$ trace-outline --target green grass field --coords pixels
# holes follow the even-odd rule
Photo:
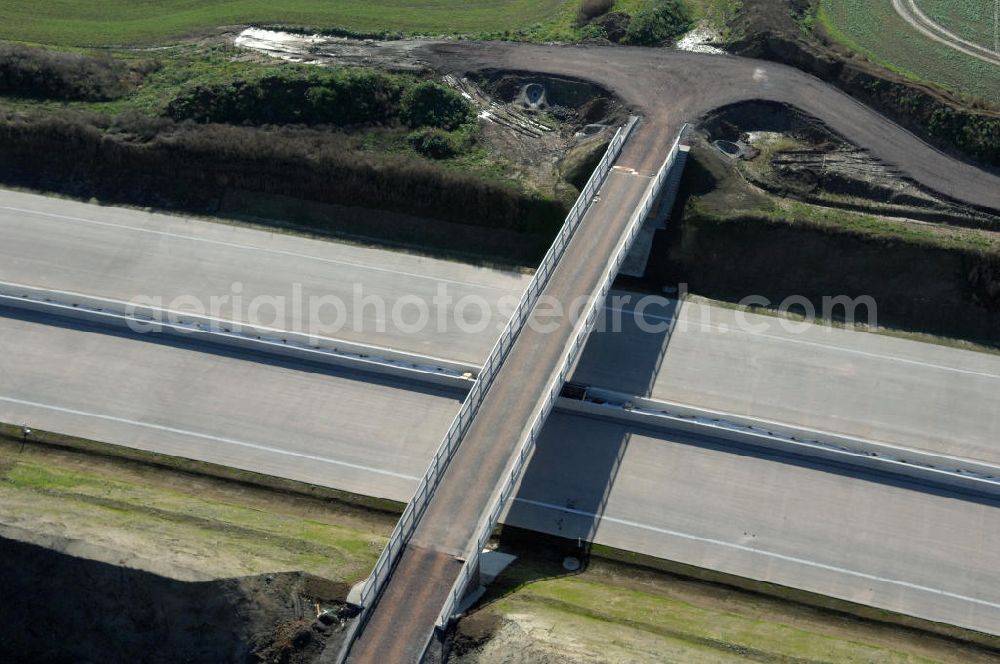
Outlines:
[[[558,652],[557,661],[597,661],[654,664],[667,661],[689,664],[719,664],[751,661],[794,664],[829,662],[860,664],[986,664],[995,660],[989,650],[928,634],[898,629],[889,623],[842,617],[763,595],[625,567],[594,558],[586,571],[574,576],[560,576],[528,553],[507,570],[502,578],[513,587],[495,600],[487,599],[479,617],[497,614],[516,624],[531,637],[524,641],[498,641],[506,649],[524,647],[527,661]]]
[[[916,4],[931,19],[944,28],[965,39],[991,49],[995,49],[995,12],[1000,0],[916,0]]]
[[[847,638],[842,634],[826,635],[823,628],[784,625],[775,620],[759,619],[746,606],[728,610],[715,606],[707,607],[658,593],[619,587],[578,577],[567,577],[530,584],[500,601],[498,609],[532,627],[552,646],[571,654],[604,653],[609,660],[652,664],[664,660],[703,664],[740,661],[744,658],[760,661],[833,661],[856,664],[875,662],[890,664],[931,664],[935,659],[907,650],[904,644],[871,643]]]
[[[972,58],[925,37],[913,29],[895,13],[890,0],[820,0],[818,20],[829,36],[872,61],[913,80],[938,86],[961,96],[981,99],[1000,105],[1000,67]],[[950,4],[953,0],[940,0]],[[921,0],[922,7],[927,0]]]
[[[139,463],[33,445],[21,449],[18,444],[0,437],[0,523],[35,522],[35,533],[49,533],[90,542],[117,542],[138,558],[191,566],[209,575],[222,577],[248,575],[284,570],[303,570],[329,580],[351,584],[365,577],[379,555],[394,518],[347,506],[265,489],[249,489],[246,485],[195,475],[185,475]]]
[[[284,0],[280,3],[267,0],[91,0],[87,2],[76,0],[7,0],[0,4],[0,39],[66,46],[146,45],[182,37],[222,26],[255,22],[370,31],[396,30],[404,32],[432,34],[497,32],[522,29],[552,21],[569,4],[567,0],[369,0]]]
[[[259,0],[72,0],[6,0],[0,4],[0,39],[55,46],[78,47],[148,46],[162,44],[226,26],[242,26],[250,23],[312,28],[321,30],[340,29],[358,33],[398,32],[407,35],[456,35],[536,41],[577,41],[589,34],[574,24],[580,0],[368,0],[284,0],[279,3]],[[705,19],[724,33],[738,6],[738,0],[685,0],[697,19]],[[632,14],[649,5],[651,0],[616,0],[614,10]]]

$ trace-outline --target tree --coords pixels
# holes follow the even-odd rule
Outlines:
[[[674,41],[690,29],[693,23],[693,19],[686,5],[680,0],[656,0],[653,5],[637,13],[630,22],[623,41],[628,44],[641,45],[657,45]]]

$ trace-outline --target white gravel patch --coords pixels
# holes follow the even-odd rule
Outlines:
[[[702,53],[721,54],[727,53],[722,49],[712,45],[721,41],[721,35],[703,23],[698,25],[686,34],[676,43],[676,47],[680,50]]]
[[[323,43],[327,39],[320,35],[306,35],[255,28],[246,28],[235,39],[235,45],[242,47],[260,51],[272,56],[287,60],[302,62],[305,56],[313,46]]]

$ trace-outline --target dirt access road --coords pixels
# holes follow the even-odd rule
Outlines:
[[[658,127],[654,137],[646,130],[632,140],[657,140],[664,152],[680,124],[695,121],[711,110],[733,103],[757,99],[787,103],[819,119],[848,140],[892,166],[921,185],[955,200],[1000,211],[1000,177],[963,162],[930,146],[906,130],[827,83],[791,67],[770,62],[732,56],[685,52],[668,49],[588,45],[568,46],[503,43],[447,42],[424,44],[410,52],[442,72],[458,73],[495,69],[511,70],[575,77],[592,81],[618,94],[629,107],[646,118],[646,124]]]
[[[660,150],[652,150],[647,168],[654,167],[683,122],[693,122],[719,107],[750,100],[765,100],[787,103],[819,119],[848,140],[920,184],[953,200],[1000,211],[1000,176],[945,154],[835,87],[795,68],[768,61],[725,55],[610,45],[546,45],[500,42],[450,41],[446,42],[414,41],[358,42],[320,37],[304,38],[280,32],[248,29],[235,39],[238,45],[279,58],[339,66],[381,65],[406,70],[430,68],[455,75],[495,70],[573,77],[595,83],[616,94],[634,112],[645,117],[642,140],[661,140]],[[657,127],[653,138],[649,125]]]
[[[566,306],[584,300],[598,288],[600,275],[644,193],[649,177],[656,171],[682,124],[723,105],[754,98],[788,103],[826,122],[830,127],[928,187],[977,206],[1000,209],[1000,179],[931,148],[912,135],[819,80],[783,66],[730,57],[657,50],[604,47],[579,47],[457,42],[424,44],[412,49],[415,56],[441,70],[456,74],[493,69],[524,71],[589,79],[615,92],[645,119],[632,135],[590,210],[586,214],[543,293]],[[462,566],[455,558],[470,553],[467,549],[501,479],[506,476],[524,429],[571,337],[572,324],[563,318],[555,330],[543,334],[544,325],[524,327],[429,503],[349,657],[351,663],[418,662],[438,614]]]

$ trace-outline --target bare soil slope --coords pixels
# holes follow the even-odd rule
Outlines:
[[[6,601],[0,603],[0,657],[3,661],[51,663],[112,662],[313,662],[329,638],[338,636],[343,627],[331,618],[329,625],[317,619],[313,602],[326,602],[328,589],[314,577],[292,572],[213,581],[187,582],[63,553],[56,549],[0,538],[0,582]],[[49,539],[48,545],[69,550],[77,549],[73,543]]]

